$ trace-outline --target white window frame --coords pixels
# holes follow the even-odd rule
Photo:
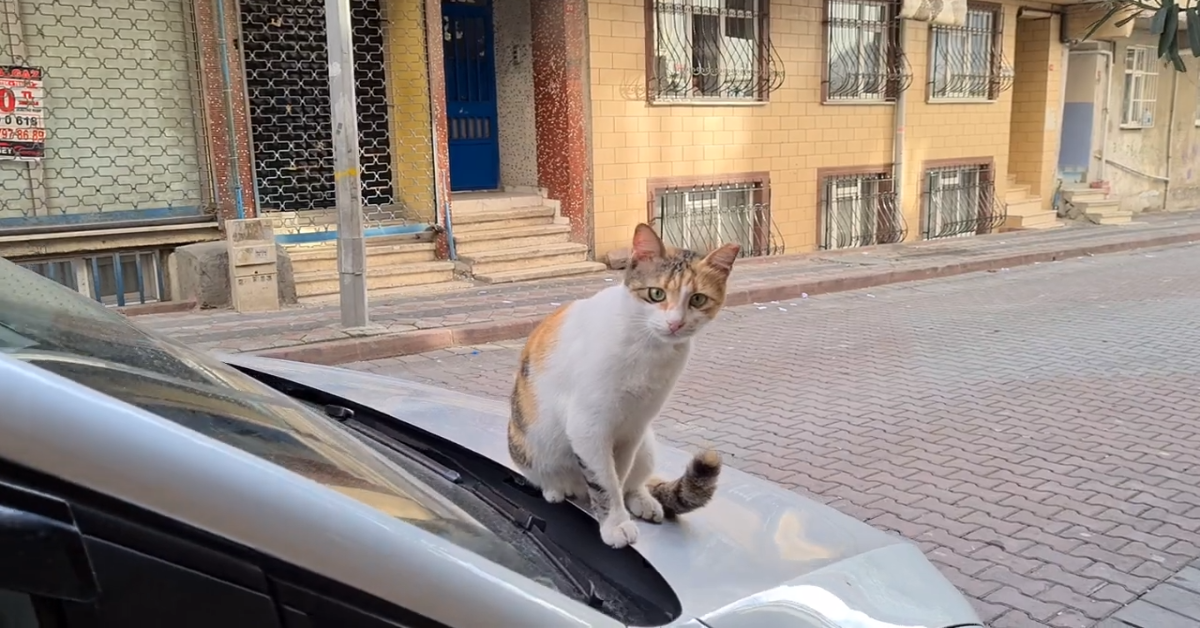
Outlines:
[[[874,245],[877,238],[880,191],[880,184],[884,181],[875,173],[865,173],[849,176],[840,176],[825,183],[826,202],[824,219],[829,222],[827,250],[834,250]],[[870,242],[860,241],[856,234],[869,233],[873,235]],[[847,212],[850,218],[848,227],[843,217]]]
[[[977,219],[983,202],[983,168],[975,165],[965,165],[957,168],[939,169],[926,173],[926,179],[929,183],[928,204],[926,211],[926,219],[929,223],[925,230],[926,234],[937,234],[942,231],[941,226],[946,223],[963,222]],[[940,239],[975,236],[975,230],[962,233],[944,236],[936,236],[931,239]]]
[[[660,192],[655,200],[656,211],[665,216],[659,225],[660,235],[668,245],[699,251],[707,251],[729,242],[739,243],[746,252],[755,250],[759,213],[754,195],[765,192],[765,183],[749,182],[734,184],[708,186],[700,185],[690,189],[673,189]],[[673,204],[675,211],[668,214],[660,210],[665,203]],[[734,211],[738,207],[744,208],[742,212]]]
[[[82,257],[49,259],[17,263],[28,269],[79,293],[91,300],[96,301],[97,286],[105,286],[98,302],[109,307],[118,307],[119,302],[116,292],[116,272],[124,272],[126,264],[137,268],[137,258],[142,261],[143,290],[145,294],[145,304],[161,302],[167,300],[163,293],[166,289],[165,285],[160,286],[159,281],[161,274],[161,253],[151,248],[119,251],[120,267],[115,263],[114,254],[100,253]],[[125,306],[142,305],[141,295],[138,291],[135,269],[133,282],[123,282]],[[44,273],[51,266],[55,267],[54,276]],[[109,287],[114,289],[110,294]]]
[[[996,101],[998,94],[994,86],[999,79],[997,57],[1000,53],[997,42],[1002,31],[1004,13],[1002,9],[969,6],[966,18],[968,27],[955,27],[935,25],[930,26],[930,56],[928,66],[930,81],[929,102],[949,101]],[[979,75],[971,65],[973,61],[981,56],[988,65],[986,75],[989,80],[983,83],[981,90],[975,89],[974,83],[979,79],[970,79],[966,87],[954,88],[955,83],[961,82],[960,76],[974,77]],[[944,80],[947,88],[939,93],[937,79],[940,75]],[[943,46],[954,46],[959,48],[952,52],[942,52]],[[977,49],[983,49],[983,54],[976,54]],[[986,35],[980,31],[986,27]]]
[[[724,101],[757,103],[765,100],[759,85],[760,58],[763,36],[759,16],[766,0],[649,0],[653,19],[653,49],[655,57],[655,86],[649,95],[653,104],[672,104],[692,102],[711,103]],[[716,69],[718,84],[729,82],[731,73],[735,81],[741,76],[744,81],[741,92],[709,95],[695,94],[696,69],[693,65],[696,35],[693,18],[697,15],[712,15],[717,17],[719,28],[717,58],[721,60],[736,59],[741,62],[731,69],[720,67]],[[751,39],[728,35],[728,19],[747,19],[751,21],[753,35]],[[727,15],[727,11],[740,11],[742,5],[749,3],[750,13],[743,18]],[[674,8],[670,12],[663,8]]]
[[[1158,66],[1156,62],[1157,50],[1149,46],[1131,46],[1126,47],[1122,100],[1121,129],[1148,129],[1154,127],[1157,101],[1157,91]]]
[[[894,4],[889,0],[827,0],[827,36],[825,54],[827,88],[824,100],[828,103],[842,103],[863,101],[884,102],[891,100],[887,94],[887,85],[892,61],[890,57],[895,45],[893,39],[898,18],[895,14]],[[858,87],[852,96],[837,96],[833,95],[835,51],[850,50],[854,56]],[[878,55],[872,64],[867,48],[869,34],[878,36]],[[838,25],[851,22],[855,25]]]

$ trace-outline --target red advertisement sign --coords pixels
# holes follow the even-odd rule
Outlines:
[[[42,68],[18,66],[0,66],[0,160],[37,161],[44,156],[45,135],[44,114],[44,77]]]

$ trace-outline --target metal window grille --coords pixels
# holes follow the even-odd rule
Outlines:
[[[765,185],[760,182],[748,182],[667,188],[658,191],[654,197],[659,233],[668,245],[702,252],[709,251],[727,243],[738,243],[741,247],[740,258],[783,254],[784,246],[771,219],[769,206],[765,201]]]
[[[997,228],[1004,222],[1007,210],[1005,205],[996,198],[992,168],[987,165],[967,165],[928,169],[925,174],[925,190],[923,224],[923,237],[927,240],[989,233]]]
[[[864,100],[891,101],[911,85],[912,77],[911,67],[904,52],[898,47],[898,35],[901,22],[897,15],[897,4],[892,0],[829,0],[827,7],[827,59],[826,98],[830,101]]]
[[[653,57],[648,90],[653,101],[671,101],[703,99],[724,100],[765,100],[768,94],[781,86],[784,77],[782,61],[770,41],[765,0],[649,0]]]
[[[120,307],[135,304],[144,304],[167,300],[162,250],[140,250],[136,251],[125,251],[65,259],[56,259],[20,262],[23,267],[106,305]]]
[[[935,99],[997,99],[999,94],[1012,86],[1013,68],[1004,57],[1001,47],[1003,22],[1003,12],[997,9],[968,8],[965,27],[934,25],[930,30],[933,43],[930,65],[931,97]]]
[[[336,209],[325,5],[324,0],[241,0],[240,15],[258,205],[264,212],[284,212],[277,224],[285,230],[336,229]],[[427,76],[424,15],[418,3],[395,8],[400,14],[386,20],[379,0],[363,0],[352,3],[352,36],[360,158],[360,175],[364,219],[368,228],[386,223],[431,217],[434,209],[431,131],[427,81],[414,78]],[[392,77],[407,76],[403,85],[393,85]],[[404,31],[385,38],[387,28]]]
[[[1126,51],[1124,73],[1124,93],[1122,117],[1122,126],[1134,128],[1153,128],[1157,94],[1157,81],[1156,50],[1150,47],[1130,46]]]
[[[206,170],[206,127],[202,121],[193,3],[189,0],[119,0],[91,1],[3,0],[0,9],[0,230],[51,224],[72,224],[85,228],[116,221],[196,217],[211,211],[211,192]],[[38,73],[38,79],[28,78],[30,70]]]
[[[824,178],[821,199],[822,249],[840,249],[902,242],[907,234],[907,226],[897,205],[893,178],[887,173],[870,173],[832,176]]]

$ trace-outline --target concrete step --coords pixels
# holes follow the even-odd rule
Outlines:
[[[369,296],[373,298],[406,297],[422,297],[471,289],[475,285],[466,281],[453,280],[435,283],[374,290],[370,291]],[[339,296],[336,292],[332,294],[322,294],[305,297],[298,297],[298,301],[302,304],[313,304],[334,303],[338,301]]]
[[[1005,192],[1005,201],[1010,204],[1019,202],[1025,199],[1029,196],[1030,186],[1010,183]]]
[[[545,225],[488,230],[455,234],[456,253],[466,258],[478,252],[507,250],[565,243],[569,242],[570,225],[549,224]]]
[[[492,211],[543,205],[545,200],[537,193],[525,192],[478,192],[474,193],[456,193],[452,195],[452,218],[464,213]]]
[[[1133,212],[1123,211],[1113,211],[1111,212],[1085,212],[1088,219],[1099,224],[1105,225],[1126,224],[1132,222]]]
[[[1103,200],[1077,201],[1072,204],[1081,212],[1087,214],[1095,213],[1100,214],[1121,213],[1119,200],[1115,199],[1107,199]]]
[[[413,263],[436,261],[435,243],[430,242],[396,241],[391,243],[383,242],[374,242],[368,238],[366,251],[367,269],[405,265]],[[305,246],[289,247],[288,252],[295,273],[337,270],[337,244],[323,244],[318,246]]]
[[[1007,215],[1012,216],[1016,215],[1019,216],[1039,214],[1047,211],[1040,197],[1028,197],[1019,201],[1006,203]]]
[[[367,285],[370,292],[394,288],[439,283],[453,280],[455,265],[450,261],[432,261],[377,268],[368,268],[366,274]],[[320,295],[337,294],[339,289],[339,277],[336,271],[323,270],[314,272],[296,273],[295,278],[298,297],[310,297]]]
[[[1062,226],[1057,217],[1055,211],[1044,211],[1036,213],[1014,215],[1010,213],[1007,217],[1003,226],[1006,229],[1044,229]]]
[[[1081,203],[1085,203],[1109,200],[1106,194],[1102,189],[1088,188],[1074,188],[1063,190],[1061,195],[1063,199],[1077,206]]]
[[[461,212],[454,210],[452,217],[452,225],[455,235],[479,231],[541,225],[554,223],[555,211],[553,207],[540,205],[534,206],[495,210]]]
[[[476,274],[475,279],[481,283],[494,284],[547,279],[586,274],[605,271],[607,267],[602,263],[585,261],[566,264],[500,272],[488,274]]]
[[[556,266],[587,261],[588,247],[582,244],[568,242],[523,248],[504,249],[492,251],[482,251],[466,256],[460,256],[460,260],[469,265],[473,275],[492,274],[548,266]]]

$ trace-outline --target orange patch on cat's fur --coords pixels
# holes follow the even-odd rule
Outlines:
[[[511,401],[511,416],[509,428],[509,448],[515,459],[519,454],[513,449],[523,451],[525,447],[524,434],[538,419],[536,401],[534,397],[532,384],[529,380],[535,370],[541,370],[551,354],[558,339],[560,330],[568,306],[564,305],[547,316],[530,334],[520,356],[520,364]]]

